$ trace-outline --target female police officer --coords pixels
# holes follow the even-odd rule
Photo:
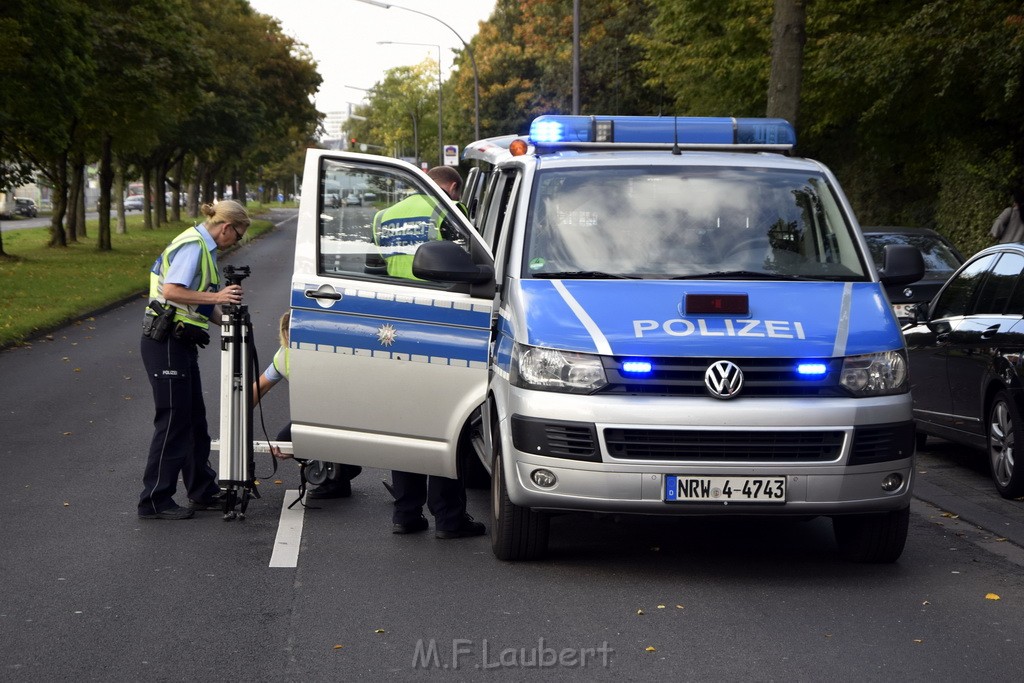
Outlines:
[[[208,465],[211,441],[208,431],[196,348],[209,342],[209,322],[219,323],[221,318],[220,304],[240,304],[243,290],[237,283],[221,289],[215,249],[228,247],[240,241],[251,223],[244,207],[231,200],[202,206],[201,212],[207,217],[204,223],[186,230],[173,239],[154,264],[150,278],[150,301],[144,321],[141,354],[153,391],[156,410],[154,422],[155,429],[144,474],[144,486],[138,505],[139,518],[176,520],[191,518],[195,509],[216,509],[221,501],[215,471]],[[173,498],[179,473],[183,479],[189,502],[189,507],[178,506]]]

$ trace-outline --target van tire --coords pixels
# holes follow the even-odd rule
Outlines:
[[[842,557],[850,561],[864,563],[891,563],[896,561],[902,553],[905,546],[908,531],[910,506],[890,512],[835,516],[832,520],[834,534]]]
[[[503,468],[500,441],[495,431],[494,454],[491,477],[491,543],[493,554],[499,559],[507,561],[535,560],[543,557],[547,550],[549,531],[549,519],[547,515],[512,503],[509,498]]]

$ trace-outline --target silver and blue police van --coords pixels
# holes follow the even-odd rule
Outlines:
[[[539,559],[547,548],[551,515],[564,512],[831,517],[839,551],[854,561],[893,562],[901,555],[907,536],[915,444],[905,346],[882,284],[919,280],[923,267],[916,248],[888,247],[883,269],[876,269],[852,211],[834,175],[819,162],[792,156],[796,134],[785,120],[663,117],[545,116],[533,121],[528,137],[505,136],[468,145],[464,156],[475,163],[467,188],[468,213],[438,190],[420,170],[398,159],[314,149],[307,154],[291,290],[291,407],[295,452],[306,458],[457,477],[480,463],[490,475],[490,540],[495,556],[508,560]],[[395,224],[382,212],[415,195],[431,214]],[[387,259],[412,254],[412,278],[387,275]],[[333,205],[329,193],[341,190],[374,197],[360,205]]]

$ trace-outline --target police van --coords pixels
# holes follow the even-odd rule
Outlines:
[[[905,346],[882,284],[914,281],[923,274],[920,253],[912,247],[888,246],[883,268],[876,270],[853,213],[832,172],[817,162],[792,156],[796,133],[784,119],[545,116],[533,120],[528,137],[507,136],[468,145],[464,155],[476,164],[466,188],[471,219],[416,168],[400,160],[327,150],[307,152],[291,291],[291,407],[294,450],[305,458],[456,477],[478,458],[490,476],[490,534],[494,555],[505,560],[539,559],[547,548],[551,515],[575,511],[668,515],[830,516],[841,554],[855,561],[893,562],[901,555],[907,535],[915,443]],[[418,222],[386,226],[379,213],[414,195],[430,209]],[[333,205],[329,192],[337,188],[365,188],[363,205]],[[411,276],[391,277],[383,263],[411,255]]]

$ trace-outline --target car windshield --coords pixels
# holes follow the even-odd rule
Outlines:
[[[926,273],[934,273],[947,278],[960,266],[961,261],[946,243],[932,235],[924,234],[890,233],[866,233],[865,235],[874,264],[878,268],[882,268],[884,256],[884,247],[888,245],[910,245],[918,248],[924,260]]]
[[[618,277],[661,279],[686,277],[739,278],[792,277],[837,280],[864,280],[866,271],[850,227],[823,175],[761,168],[703,168],[609,166],[574,169],[550,169],[539,172],[530,210],[527,252],[523,278]]]

